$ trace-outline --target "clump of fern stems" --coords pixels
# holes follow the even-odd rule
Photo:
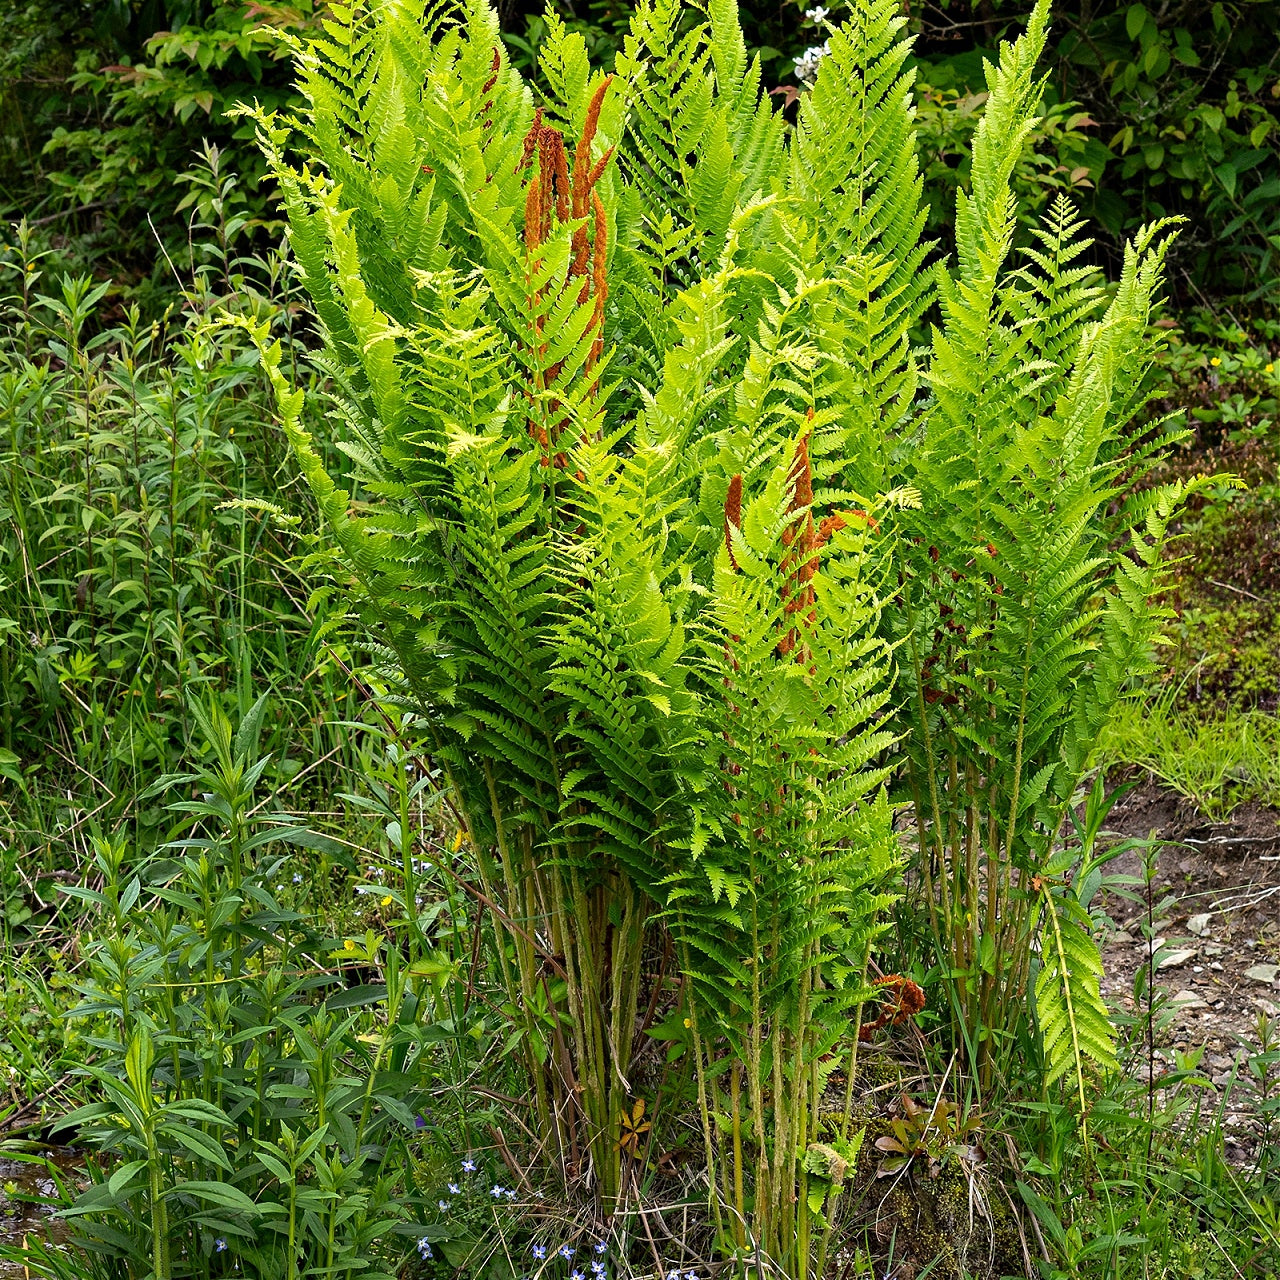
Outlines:
[[[822,1271],[836,1197],[856,1149],[850,1106],[823,1109],[829,1072],[852,1061],[870,947],[887,904],[897,856],[884,789],[900,745],[929,912],[961,1038],[984,1083],[1037,967],[1036,1009],[1051,1080],[1073,1070],[1083,1108],[1086,1065],[1112,1062],[1088,924],[1056,845],[1102,722],[1150,657],[1161,550],[1182,491],[1135,487],[1169,437],[1133,434],[1162,255],[1161,228],[1140,234],[1109,303],[1075,262],[1085,244],[1068,203],[1058,202],[1021,268],[1010,268],[1016,209],[1009,179],[1035,117],[1048,7],[1038,4],[1025,37],[1002,48],[957,214],[957,261],[928,268],[903,17],[889,0],[854,7],[789,129],[764,92],[731,1],[641,0],[611,77],[591,68],[584,42],[550,13],[540,56],[541,101],[508,63],[487,5],[335,5],[324,38],[296,48],[304,106],[295,117],[253,113],[289,212],[293,246],[324,335],[341,449],[356,465],[352,490],[337,487],[307,431],[275,346],[259,335],[285,430],[468,839],[507,997],[511,1050],[523,1055],[545,1160],[612,1209],[639,1192],[637,1032],[668,989],[641,974],[648,941],[671,940],[706,1149],[708,1190],[723,1248],[743,1259],[766,1253],[791,1277]],[[928,350],[912,351],[911,330],[937,302]]]
[[[664,990],[641,990],[645,943],[670,935],[698,1078],[713,1201],[724,1178],[727,1239],[803,1273],[833,1172],[806,1169],[806,1146],[822,1135],[822,1085],[845,1051],[896,859],[883,787],[892,658],[879,632],[876,501],[849,490],[837,473],[847,408],[838,360],[823,354],[840,287],[815,251],[804,168],[786,200],[769,189],[786,162],[784,130],[746,56],[734,6],[717,3],[690,32],[683,6],[641,4],[612,77],[590,69],[583,42],[552,17],[541,63],[550,92],[541,104],[507,61],[489,8],[335,8],[327,39],[297,49],[306,110],[295,119],[257,116],[288,209],[295,251],[324,333],[346,451],[360,469],[357,494],[336,488],[298,416],[302,401],[264,340],[286,431],[439,769],[475,860],[511,1019],[510,1050],[523,1055],[545,1161],[611,1209],[638,1190],[633,1072],[641,1014]],[[734,1093],[732,1154],[724,1154],[714,1117]]]
[[[990,98],[974,139],[970,190],[957,198],[957,257],[934,271],[938,315],[922,370],[928,394],[912,424],[912,453],[895,477],[920,493],[919,504],[903,514],[895,555],[901,584],[893,616],[903,659],[899,691],[906,780],[918,839],[918,866],[959,1043],[982,1093],[1008,1085],[1012,1053],[1033,1041],[1028,1020],[1034,1018],[1048,1085],[1065,1076],[1084,1115],[1088,1071],[1115,1068],[1112,1028],[1099,989],[1101,964],[1083,893],[1071,874],[1095,855],[1093,847],[1062,848],[1106,725],[1151,670],[1165,608],[1159,604],[1170,528],[1188,493],[1184,484],[1156,484],[1151,475],[1177,435],[1166,423],[1142,423],[1149,369],[1157,350],[1149,321],[1159,297],[1167,235],[1163,225],[1144,228],[1128,248],[1118,285],[1104,292],[1094,269],[1080,262],[1090,243],[1067,198],[1057,199],[1028,244],[1014,246],[1017,208],[1009,177],[1039,108],[1042,86],[1034,71],[1047,34],[1048,5],[1039,3],[1021,40],[1002,46],[999,64],[986,68]]]

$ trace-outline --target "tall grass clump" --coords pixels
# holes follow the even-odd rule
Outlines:
[[[126,827],[141,846],[155,842],[166,820],[161,806],[138,799],[157,775],[177,769],[192,732],[187,695],[215,690],[236,713],[248,710],[259,687],[273,689],[284,714],[272,723],[298,726],[290,748],[276,753],[277,783],[305,770],[304,781],[318,781],[337,744],[328,724],[359,717],[358,702],[316,641],[323,614],[298,571],[298,553],[309,549],[306,521],[313,511],[283,442],[269,425],[269,394],[256,349],[225,316],[250,316],[282,338],[290,368],[302,382],[314,379],[295,321],[297,290],[286,253],[247,256],[225,207],[235,180],[211,149],[190,175],[207,208],[194,217],[192,261],[177,264],[172,306],[154,319],[113,299],[111,284],[81,276],[52,277],[30,228],[20,223],[0,249],[0,739],[10,784],[0,799],[0,837],[32,871],[66,872],[94,834]]]

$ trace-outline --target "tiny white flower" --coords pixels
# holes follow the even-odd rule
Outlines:
[[[828,8],[820,6],[805,11],[805,17],[815,23],[820,23],[826,20],[830,12]]]

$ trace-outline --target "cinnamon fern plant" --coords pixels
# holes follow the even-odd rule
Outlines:
[[[673,956],[721,1243],[744,1258],[766,1252],[795,1278],[822,1268],[831,1209],[856,1146],[849,1113],[822,1107],[829,1075],[852,1055],[868,957],[898,861],[884,788],[901,740],[939,942],[953,959],[960,1021],[995,1015],[982,975],[994,930],[1014,939],[999,998],[1020,1000],[1042,913],[1062,946],[1040,946],[1040,1013],[1051,1063],[1106,1061],[1108,1036],[1086,932],[1049,860],[1101,718],[1147,650],[1159,546],[1178,494],[1123,495],[1160,446],[1124,434],[1139,400],[1146,316],[1159,279],[1158,233],[1144,233],[1109,304],[1073,264],[1082,241],[1064,205],[1019,269],[1008,267],[1015,216],[1008,178],[1035,112],[1044,4],[1024,39],[1002,51],[961,207],[959,261],[927,270],[904,23],[893,0],[855,5],[790,127],[774,107],[744,46],[734,1],[640,0],[612,76],[591,67],[583,41],[549,13],[536,93],[507,62],[494,12],[482,3],[333,5],[323,37],[296,49],[304,107],[296,116],[255,115],[289,212],[293,247],[324,334],[346,476],[326,472],[268,336],[260,335],[290,441],[350,572],[354,592],[448,785],[474,865],[545,1159],[611,1206],[635,1189],[643,1152],[634,1072],[638,1029],[668,988],[645,974],[651,941]],[[911,334],[936,302],[931,351],[913,352]]]
[[[646,942],[667,935],[681,973],[714,1186],[728,1188],[728,1237],[792,1260],[803,1243],[805,1150],[819,1138],[821,1090],[847,1037],[896,860],[884,790],[892,661],[881,632],[876,543],[884,502],[848,490],[840,473],[860,392],[844,366],[847,282],[828,243],[821,196],[838,160],[819,138],[794,155],[744,48],[733,3],[718,3],[692,25],[682,4],[642,5],[612,77],[591,70],[582,41],[551,18],[542,57],[544,101],[508,66],[490,9],[394,5],[334,9],[325,38],[297,50],[307,110],[296,119],[258,118],[289,211],[293,247],[323,326],[350,478],[326,474],[273,348],[265,348],[289,437],[449,789],[475,863],[508,999],[512,1048],[523,1055],[545,1159],[613,1205],[637,1175],[633,1062],[644,1006],[662,996],[644,976]],[[727,1152],[712,1115],[732,1110],[736,1122]]]
[[[1086,905],[1097,884],[1096,825],[1081,828],[1085,838],[1064,844],[1104,725],[1150,671],[1164,609],[1158,603],[1171,523],[1186,499],[1185,485],[1156,483],[1152,472],[1176,436],[1166,424],[1139,421],[1155,347],[1149,321],[1161,287],[1166,228],[1145,227],[1127,249],[1119,282],[1105,291],[1084,256],[1091,244],[1065,196],[1053,204],[1030,242],[1015,247],[1016,205],[1009,178],[1040,104],[1041,85],[1034,72],[1046,38],[1048,5],[1041,0],[1022,39],[1002,48],[999,65],[986,69],[990,96],[973,142],[971,187],[957,197],[957,256],[934,272],[937,304],[922,372],[927,392],[909,428],[910,451],[894,474],[921,496],[898,524],[894,634],[901,643],[902,675],[898,688],[907,782],[919,839],[919,868],[962,1048],[983,1089],[998,1085],[1033,1014],[1048,1083],[1066,1077],[1084,1119],[1089,1071],[1114,1067],[1113,1033],[1098,986],[1102,968]]]

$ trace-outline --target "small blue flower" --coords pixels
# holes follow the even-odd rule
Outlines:
[[[419,1115],[415,1115],[414,1122],[415,1129],[424,1129],[427,1123],[423,1116]]]
[[[568,1260],[573,1256],[574,1250],[572,1246],[565,1244],[560,1247],[558,1251],[559,1255]]]
[[[495,1200],[501,1198],[504,1194],[504,1188],[495,1184],[491,1189],[490,1194]]]
[[[541,1245],[534,1245],[532,1248],[532,1255],[534,1259],[540,1261],[546,1259],[546,1247]]]
[[[570,1272],[569,1280],[586,1280],[582,1272],[576,1269]]]
[[[607,1251],[607,1243],[603,1241],[595,1243],[593,1251],[598,1255],[604,1255]]]
[[[681,1280],[681,1272],[678,1270],[674,1270],[667,1273],[666,1280]]]
[[[450,1206],[448,1201],[442,1199],[438,1201],[438,1208],[443,1212],[447,1212]]]
[[[592,1261],[590,1264],[591,1271],[598,1277],[603,1277],[607,1271],[604,1263],[598,1259]]]
[[[301,884],[302,880],[302,874],[295,872],[292,877],[292,883],[295,885]]]
[[[456,1195],[460,1194],[460,1189],[458,1184],[450,1182],[448,1185],[449,1194]]]
[[[220,1253],[227,1250],[228,1246],[226,1239],[221,1237],[215,1238],[215,1251]]]
[[[509,1188],[504,1189],[503,1193],[507,1200],[512,1201],[516,1200],[516,1190]]]
[[[417,1247],[421,1257],[425,1260],[433,1257],[431,1245],[428,1238],[424,1236],[418,1242]]]
[[[473,1159],[467,1156],[462,1163],[462,1171],[465,1173],[472,1173],[476,1171],[476,1165]]]

